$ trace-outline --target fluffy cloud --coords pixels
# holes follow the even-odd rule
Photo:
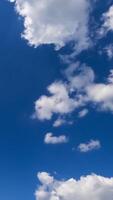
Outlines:
[[[51,133],[47,133],[45,136],[44,141],[46,144],[56,144],[67,143],[68,141],[68,139],[65,135],[55,136]]]
[[[85,90],[86,90],[87,98],[88,96],[89,101],[96,105],[98,109],[104,111],[108,111],[113,112],[113,91],[112,93],[113,89],[113,70],[110,70],[110,73],[108,77],[107,78],[106,83],[95,83],[95,82],[91,84],[88,85]]]
[[[111,73],[108,78],[108,82],[105,84],[106,83],[94,84],[90,85],[87,89],[87,93],[89,100],[93,102],[94,104],[98,106],[99,109],[105,111],[109,111],[113,112],[113,91],[112,93],[113,89],[113,78]],[[111,72],[112,74],[112,71]]]
[[[85,153],[90,151],[99,149],[101,146],[100,141],[96,140],[91,140],[87,143],[82,143],[78,146],[78,150],[81,152]]]
[[[69,95],[68,88],[66,84],[62,82],[56,82],[54,83],[48,87],[48,91],[49,91],[51,95],[49,96],[41,96],[35,103],[35,108],[36,114],[35,114],[38,119],[42,120],[46,119],[48,120],[52,118],[53,114],[58,114],[62,115],[70,113],[78,106],[79,102],[74,101]]]
[[[43,44],[55,44],[56,48],[58,49],[64,46],[67,42],[72,41],[76,44],[76,51],[80,51],[83,49],[87,48],[89,46],[88,29],[88,22],[89,18],[90,6],[89,0],[72,0],[65,2],[65,0],[10,0],[10,2],[15,2],[15,5],[16,9],[20,16],[22,16],[24,20],[24,32],[22,33],[22,37],[23,37],[28,41],[30,45],[34,45],[36,47]]]
[[[111,70],[109,75],[107,78],[105,83],[96,83],[95,80],[95,75],[92,69],[89,67],[85,65],[80,65],[80,63],[74,63],[76,64],[72,64],[65,70],[64,74],[67,80],[64,82],[58,81],[60,82],[55,82],[52,84],[47,88],[50,94],[49,96],[44,95],[39,98],[35,103],[35,117],[39,119],[40,120],[50,120],[53,116],[54,114],[58,115],[58,119],[54,122],[54,126],[56,127],[61,125],[67,121],[62,118],[62,117],[66,116],[75,111],[75,109],[78,113],[77,117],[82,117],[86,115],[88,111],[87,106],[89,104],[94,106],[95,105],[98,110],[103,111],[108,111],[113,112],[113,70]],[[81,107],[83,109],[80,111]]]
[[[68,180],[57,180],[53,177],[52,177],[47,173],[43,172],[38,174],[38,177],[41,183],[41,184],[36,191],[35,196],[36,196],[36,200],[78,200],[90,200],[88,199],[97,200],[105,200],[107,199],[112,200],[113,198],[113,178],[106,178],[102,176],[94,175],[96,174],[89,175],[85,177],[82,177],[78,180],[72,178]],[[42,180],[40,177],[42,173],[43,177],[45,173],[46,179],[45,183],[44,180],[44,176]],[[49,181],[47,181],[48,178]]]
[[[70,90],[73,91],[78,91],[78,92],[84,89],[84,87],[86,87],[94,82],[95,76],[95,75],[92,69],[84,64],[79,64],[81,63],[78,62],[70,64],[68,68],[66,69],[64,73],[66,77],[69,82],[70,86]]]
[[[75,63],[77,64],[72,65],[66,70],[67,78],[70,83],[71,90],[75,92],[77,91],[81,97],[83,103],[84,101],[86,105],[89,102],[96,105],[99,109],[100,110],[113,112],[113,74],[113,70],[110,70],[109,76],[107,78],[105,83],[96,83],[95,80],[95,75],[93,71],[90,67],[85,66],[87,65],[82,65]]]
[[[40,173],[39,171],[38,176],[38,178],[41,183],[47,185],[51,184],[53,182],[54,178],[47,173],[46,172],[42,172]]]

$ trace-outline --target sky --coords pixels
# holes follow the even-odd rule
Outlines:
[[[3,0],[0,3],[0,67],[0,196],[2,200],[67,200],[100,200],[113,199],[113,112],[113,0],[72,0],[68,1],[64,0]]]

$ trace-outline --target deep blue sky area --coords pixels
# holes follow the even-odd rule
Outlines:
[[[113,176],[113,115],[110,113],[96,112],[92,108],[86,117],[74,122],[73,126],[65,125],[59,128],[53,128],[50,121],[44,123],[31,119],[31,116],[34,111],[34,103],[41,95],[46,93],[46,87],[56,79],[60,79],[62,73],[60,73],[62,65],[58,58],[58,52],[53,50],[53,46],[44,46],[36,48],[30,47],[24,39],[21,39],[20,35],[23,29],[23,25],[22,21],[16,13],[13,5],[6,1],[1,0],[0,3],[0,200],[35,200],[34,193],[38,183],[37,177],[36,176],[38,171],[46,171],[54,174],[56,172],[56,176],[59,178],[66,178],[73,177],[78,178],[82,175],[94,173],[101,175],[110,177]],[[96,49],[81,54],[79,58],[84,62],[92,66],[96,74],[96,80],[101,81],[103,77],[107,75],[112,66],[112,61],[108,61],[106,56],[103,57],[96,52]],[[72,151],[72,148],[82,142],[90,140],[91,138],[100,140],[102,145],[101,149],[86,154],[82,154],[77,151]],[[48,132],[54,132],[54,134],[65,134],[70,137],[70,141],[68,145],[64,144],[57,146],[45,145],[43,141],[44,135]],[[107,41],[102,41],[101,45],[102,45]],[[73,118],[75,117],[76,113],[74,113]]]

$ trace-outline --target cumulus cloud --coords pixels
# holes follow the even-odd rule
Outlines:
[[[79,112],[78,113],[77,116],[80,117],[84,117],[88,112],[87,106],[88,104],[88,107],[90,102],[90,107],[95,105],[95,108],[100,111],[108,111],[113,112],[113,70],[110,70],[110,71],[109,75],[104,83],[96,83],[95,80],[95,75],[93,70],[89,67],[84,64],[81,65],[80,63],[76,63],[72,64],[65,70],[64,75],[67,80],[63,82],[64,81],[58,81],[51,84],[47,89],[49,91],[50,95],[42,95],[35,103],[35,117],[39,119],[40,120],[49,120],[54,116],[52,115],[57,115],[58,119],[54,122],[53,126],[57,127],[61,125],[67,121],[64,117],[75,111]]]
[[[81,98],[83,103],[84,101],[87,106],[88,101],[95,105],[100,109],[98,110],[109,111],[113,112],[113,74],[113,70],[110,70],[109,76],[107,78],[105,83],[96,83],[95,80],[95,75],[91,67],[87,67],[86,65],[82,65],[75,63],[77,64],[73,64],[66,70],[67,78],[70,83],[71,90],[75,92],[77,91],[82,97]]]
[[[96,105],[99,110],[102,111],[108,111],[113,112],[113,91],[112,93],[113,89],[113,70],[110,70],[109,76],[107,78],[105,83],[95,83],[95,81],[93,81],[93,82],[86,85],[84,85],[84,90],[86,94],[88,101],[89,102],[90,102],[94,105]]]
[[[49,176],[51,175],[46,172],[40,172],[42,173],[39,172],[37,176],[39,180],[42,184],[48,185],[52,183],[54,179],[52,176]]]
[[[113,178],[108,178],[94,174],[86,176],[82,176],[79,180],[77,180],[73,178],[66,180],[57,180],[49,174],[47,173],[43,172],[42,173],[38,173],[38,177],[41,184],[35,192],[36,200],[80,200],[90,200],[88,199],[97,200],[105,200],[107,199],[112,200],[113,198]],[[41,174],[44,176],[44,173],[45,173],[46,179],[45,183],[44,181],[44,177],[43,176],[43,180],[41,179],[40,178]],[[49,179],[49,185],[47,179]]]
[[[100,141],[98,140],[90,140],[90,141],[86,143],[82,143],[78,146],[78,150],[81,152],[85,153],[90,151],[99,149],[101,146]]]
[[[68,88],[66,84],[62,82],[55,82],[47,88],[50,94],[50,96],[45,96],[45,95],[40,97],[35,103],[35,114],[38,119],[43,120],[45,119],[48,120],[52,118],[53,114],[57,114],[64,115],[70,113],[78,106],[79,102],[80,101],[74,101],[74,99],[69,96]]]
[[[105,111],[109,111],[113,112],[113,91],[112,93],[113,89],[113,83],[109,83],[105,84],[103,83],[99,83],[101,84],[95,84],[91,85],[87,88],[87,92],[90,102],[91,100],[93,104],[94,103],[97,106],[99,110]]]
[[[58,49],[62,47],[68,42],[73,41],[76,45],[76,51],[82,51],[80,50],[85,49],[89,46],[88,29],[88,24],[90,8],[90,1],[88,0],[72,0],[65,2],[65,0],[10,0],[10,2],[15,2],[15,5],[16,9],[20,16],[22,16],[24,20],[24,32],[22,33],[22,37],[23,37],[28,41],[30,45],[34,45],[36,47],[43,44],[54,44],[56,47]]]
[[[70,89],[73,91],[80,91],[84,89],[84,87],[86,87],[92,83],[94,82],[95,76],[95,75],[92,69],[90,69],[92,68],[86,65],[87,64],[82,64],[78,62],[70,64],[68,68],[66,69],[64,73],[66,77],[70,84]]]
[[[68,139],[65,135],[55,136],[51,133],[47,133],[45,136],[44,141],[46,144],[58,144],[67,143],[68,141]]]

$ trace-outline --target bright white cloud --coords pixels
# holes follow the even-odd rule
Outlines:
[[[67,114],[72,112],[79,103],[79,102],[74,101],[73,99],[69,97],[69,94],[68,89],[66,84],[61,82],[56,82],[54,83],[48,87],[48,90],[51,95],[49,96],[41,96],[35,103],[35,114],[38,119],[42,120],[46,119],[48,120],[52,118],[53,114],[58,114],[62,115]]]
[[[46,144],[56,144],[67,143],[68,141],[68,139],[65,135],[55,136],[51,133],[47,133],[45,136],[44,141]]]
[[[89,199],[96,200],[107,200],[105,199],[112,200],[113,198],[113,178],[107,178],[102,176],[94,175],[96,174],[89,175],[84,177],[84,176],[77,180],[73,178],[66,180],[57,180],[48,174],[48,177],[52,178],[52,181],[50,181],[50,184],[41,181],[41,184],[35,192],[36,200],[79,200],[91,200]]]
[[[16,9],[20,16],[24,17],[24,31],[22,35],[29,43],[30,45],[34,45],[36,47],[43,44],[55,44],[55,45],[57,49],[63,47],[66,43],[70,41],[74,41],[76,45],[76,51],[80,51],[83,49],[87,48],[89,46],[88,29],[88,22],[89,18],[90,6],[89,0],[69,0],[71,1],[60,0],[10,0],[10,2],[15,2]]]
[[[41,172],[40,174],[40,171],[37,175],[38,178],[41,183],[47,185],[51,184],[53,182],[54,178],[47,173],[45,172]]]
[[[90,151],[99,149],[101,146],[100,141],[98,140],[90,140],[90,141],[86,143],[82,143],[78,146],[78,150],[81,152],[85,153]]]
[[[100,109],[98,110],[109,111],[113,112],[113,70],[110,70],[110,73],[108,77],[107,78],[105,83],[95,83],[95,75],[92,69],[91,68],[84,65],[79,66],[79,68],[78,69],[77,64],[75,64],[71,66],[69,67],[71,68],[67,69],[67,79],[69,80],[72,92],[76,92],[76,91],[81,95],[82,103],[83,101],[86,105],[90,102],[95,105]],[[75,74],[78,73],[78,75]],[[77,70],[79,69],[79,71]]]
[[[62,118],[64,117],[75,111],[79,112],[76,116],[81,117],[85,116],[88,112],[87,108],[87,104],[89,104],[98,109],[100,111],[108,111],[113,112],[113,70],[110,70],[110,74],[107,78],[105,83],[96,83],[95,80],[95,75],[92,69],[89,67],[85,65],[80,65],[80,63],[74,63],[76,64],[72,64],[65,70],[64,74],[67,80],[64,82],[58,81],[60,82],[55,82],[48,87],[48,90],[50,94],[49,96],[44,95],[39,98],[35,103],[35,117],[39,119],[40,120],[50,120],[53,116],[55,113],[58,117],[58,119],[54,122],[53,126],[57,127],[61,125],[65,122],[67,121]]]
[[[96,106],[100,109],[98,110],[109,111],[113,112],[113,83],[102,84],[100,83],[101,84],[96,84],[90,85],[87,89],[87,94],[89,98],[90,101],[96,105],[98,105]]]
[[[40,120],[49,120],[52,118],[53,114],[64,115],[68,114],[72,112],[80,107],[82,107],[87,100],[87,96],[86,95],[82,95],[81,92],[85,87],[93,82],[94,78],[94,74],[92,69],[84,65],[80,66],[80,64],[78,63],[76,63],[67,68],[65,72],[65,76],[67,77],[68,82],[55,82],[48,87],[48,90],[50,94],[50,96],[46,96],[44,95],[39,98],[35,103],[35,116]],[[72,93],[76,93],[73,96],[73,98],[71,97]],[[56,126],[61,121],[57,121],[57,122]]]

